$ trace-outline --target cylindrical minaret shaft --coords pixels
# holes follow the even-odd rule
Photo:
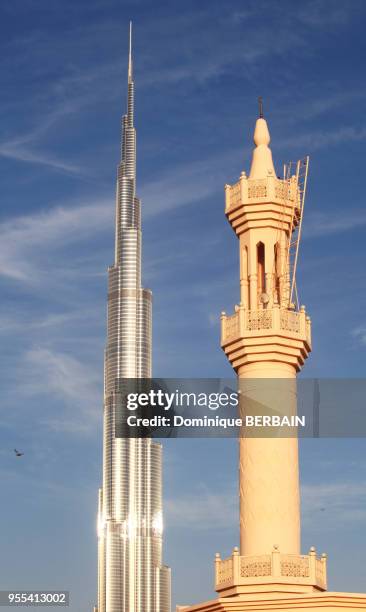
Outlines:
[[[300,554],[300,507],[299,488],[298,443],[297,437],[268,437],[258,438],[241,436],[239,440],[239,482],[240,504],[240,555],[260,555],[270,553],[276,545],[280,550],[289,554]],[[265,414],[296,415],[296,370],[287,364],[276,363],[264,361],[256,364],[249,364],[238,369],[239,385],[244,398],[244,413],[249,414],[253,405],[253,413],[261,409]]]

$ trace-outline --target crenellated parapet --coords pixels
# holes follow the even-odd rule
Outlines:
[[[231,556],[226,559],[221,559],[220,555],[216,553],[215,566],[215,590],[223,597],[244,593],[256,593],[260,585],[260,592],[277,592],[301,593],[308,592],[325,591],[327,587],[327,558],[325,554],[318,558],[313,546],[307,555],[282,554],[278,547],[274,547],[271,553],[265,555],[247,556],[239,555],[239,548],[234,548]]]
[[[253,310],[248,309],[243,306],[237,306],[233,315],[227,315],[223,312],[221,316],[221,345],[232,366],[235,370],[244,365],[254,362],[266,361],[281,362],[294,366],[296,370],[300,370],[311,350],[311,322],[303,306],[297,311],[276,305],[272,308]]]

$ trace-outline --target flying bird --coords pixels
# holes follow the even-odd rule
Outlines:
[[[16,449],[14,449],[14,450],[16,457],[20,457],[24,455],[24,453],[19,451]]]

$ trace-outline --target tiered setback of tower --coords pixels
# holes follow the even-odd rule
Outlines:
[[[121,160],[117,171],[115,261],[108,271],[108,300],[107,341],[105,355],[104,400],[103,479],[103,486],[99,492],[98,525],[98,603],[97,612],[170,612],[170,568],[162,565],[162,449],[160,444],[147,439],[124,439],[115,437],[117,411],[124,410],[122,390],[124,378],[151,378],[151,329],[152,295],[150,291],[141,287],[141,226],[140,201],[136,196],[136,135],[133,118],[134,108],[134,87],[131,51],[130,47],[128,78],[127,112],[122,121]]]
[[[255,147],[249,177],[243,172],[235,185],[226,185],[226,215],[239,239],[240,277],[240,301],[232,315],[221,314],[221,345],[238,377],[238,382],[246,400],[240,406],[243,415],[264,405],[276,413],[296,414],[296,376],[311,351],[311,322],[303,306],[297,310],[290,300],[291,272],[288,253],[293,231],[301,220],[300,189],[296,176],[281,180],[276,175],[269,146],[270,138],[266,121],[261,117],[257,120],[254,136]],[[184,612],[205,612],[226,611],[239,612],[298,609],[315,612],[326,609],[331,612],[366,608],[366,595],[327,592],[326,554],[318,557],[313,547],[307,556],[300,553],[300,508],[298,454],[298,441],[296,437],[251,438],[242,436],[239,441],[240,549],[235,548],[231,556],[223,561],[218,554],[215,561],[215,587],[219,597],[215,600],[184,608]]]

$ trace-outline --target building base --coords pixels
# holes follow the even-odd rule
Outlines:
[[[184,607],[184,612],[265,612],[270,611],[283,612],[286,610],[298,610],[316,612],[346,612],[357,609],[361,609],[366,610],[366,594],[331,592],[324,592],[324,593],[284,595],[280,595],[264,593],[257,593],[218,598],[192,606]]]
[[[298,610],[316,612],[323,610],[327,612],[346,612],[356,609],[366,610],[366,594],[331,592],[327,591],[326,554],[318,558],[313,546],[307,555],[283,555],[275,546],[271,554],[253,557],[240,555],[238,548],[234,548],[231,556],[223,560],[216,553],[215,564],[215,588],[219,598],[191,606],[177,606],[177,612],[283,612],[287,610]]]

